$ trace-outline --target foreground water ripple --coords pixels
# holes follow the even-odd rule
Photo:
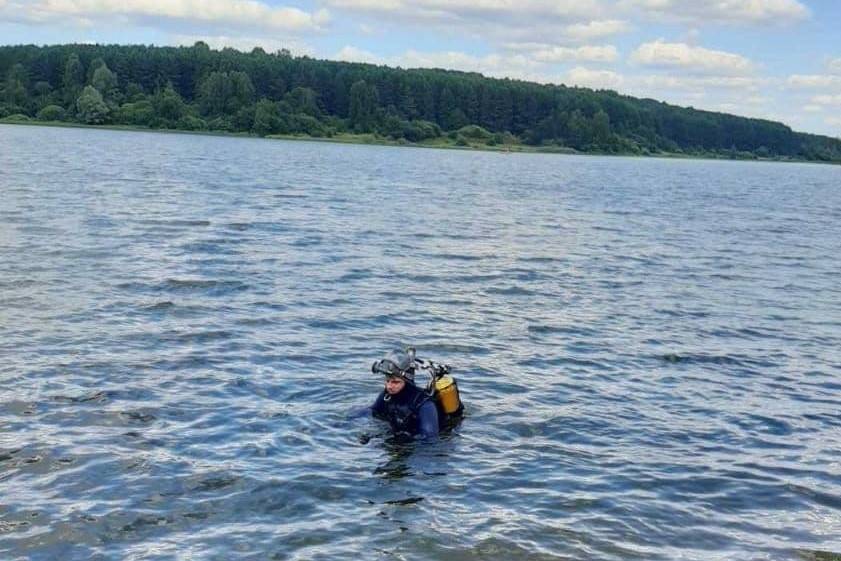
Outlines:
[[[841,265],[841,169],[829,166],[481,153],[0,125],[0,557],[12,560],[329,559],[744,560],[810,559],[821,551],[841,553],[841,292],[836,281]],[[465,422],[435,443],[395,443],[380,424],[352,413],[372,401],[381,382],[370,375],[370,363],[392,347],[406,345],[453,365],[468,408]]]

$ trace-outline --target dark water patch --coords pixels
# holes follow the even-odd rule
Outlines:
[[[199,344],[217,341],[223,341],[235,338],[238,334],[236,332],[227,330],[209,330],[205,331],[171,332],[156,334],[155,338],[159,340],[179,345],[188,343]]]
[[[307,199],[311,197],[311,195],[304,193],[285,192],[283,193],[276,193],[272,196],[279,199],[291,199],[293,200],[298,199]]]
[[[601,280],[597,282],[600,288],[604,288],[608,290],[623,290],[644,285],[644,281],[640,280]]]
[[[278,324],[277,320],[265,317],[246,317],[234,320],[235,325],[250,328],[267,328]]]
[[[540,324],[529,324],[527,327],[527,332],[539,335],[547,334],[553,334],[570,335],[578,337],[595,337],[601,334],[597,330],[585,327],[581,325],[568,326]]]
[[[321,236],[316,236],[310,235],[301,237],[291,242],[292,247],[301,247],[303,248],[321,245],[324,241]]]
[[[250,305],[255,307],[262,308],[274,311],[285,311],[289,309],[288,305],[278,302],[261,301],[257,301],[250,304]]]
[[[384,504],[391,505],[405,506],[412,505],[419,503],[426,499],[423,497],[406,497],[408,498],[400,499],[388,500],[384,501]]]
[[[530,296],[535,294],[535,292],[525,288],[517,286],[509,286],[507,287],[492,287],[485,289],[485,294],[494,294],[508,296]]]
[[[567,259],[562,257],[538,256],[534,256],[524,257],[520,256],[516,258],[516,261],[526,263],[546,264],[553,263],[562,262]]]
[[[734,338],[747,339],[764,339],[772,337],[785,336],[785,332],[779,329],[768,328],[764,330],[760,330],[749,328],[717,328],[715,329],[707,330],[700,332],[718,339]]]
[[[424,320],[419,317],[408,319],[405,316],[396,314],[379,314],[377,315],[364,317],[357,319],[338,319],[334,320],[324,319],[316,319],[307,321],[306,325],[311,328],[332,331],[342,331],[376,326],[419,323]]]
[[[414,274],[410,277],[412,281],[417,283],[426,284],[436,283],[445,279],[441,276],[421,273],[419,274]]]
[[[530,269],[509,268],[511,269],[507,269],[506,273],[512,276],[515,280],[526,282],[532,282],[544,279],[550,278],[547,274]]]
[[[165,292],[179,294],[203,294],[207,296],[222,296],[248,290],[250,286],[242,281],[232,280],[181,279],[168,279],[159,283],[151,283],[131,282],[118,284],[117,289],[125,291],[143,293],[161,293]]]
[[[149,424],[157,420],[157,417],[152,413],[140,410],[133,410],[131,411],[122,411],[118,414],[130,423]]]
[[[518,365],[529,368],[534,368],[543,369],[560,367],[564,366],[590,368],[594,369],[599,372],[605,372],[609,370],[609,366],[606,362],[602,362],[570,356],[558,356],[554,357],[532,357],[518,361]]]
[[[206,227],[211,226],[211,221],[200,219],[190,220],[192,219],[144,219],[142,220],[138,220],[137,223],[146,225],[168,227]]]
[[[175,519],[171,516],[153,515],[140,515],[120,528],[120,532],[133,534],[156,529],[160,530],[163,527],[173,524]]]
[[[829,471],[814,468],[810,468],[806,466],[798,467],[751,462],[738,464],[738,467],[748,470],[749,478],[754,477],[760,479],[766,478],[778,481],[785,479],[798,479],[823,480],[830,484],[834,479],[835,475]]]
[[[593,230],[598,231],[617,233],[622,233],[626,231],[622,228],[619,228],[600,225],[591,226]]]
[[[170,444],[164,440],[159,438],[152,438],[145,436],[141,431],[132,430],[122,434],[123,437],[122,444],[132,444],[140,447],[144,449],[167,448]]]
[[[755,367],[768,368],[778,366],[775,362],[741,356],[736,356],[696,353],[697,354],[688,354],[668,353],[663,355],[659,355],[658,358],[667,363],[682,364],[705,364],[731,366],[746,367]]]
[[[230,487],[236,484],[241,478],[235,476],[225,475],[220,475],[203,478],[191,488],[191,492],[201,493],[212,492]]]
[[[699,319],[709,317],[710,315],[709,311],[699,310],[694,311],[681,309],[664,309],[660,308],[654,310],[656,313],[672,317],[685,318],[690,318]]]
[[[486,274],[445,276],[443,280],[449,282],[469,284],[480,284],[503,279],[506,277],[502,272],[498,274]]]
[[[338,278],[336,282],[340,283],[344,283],[359,280],[363,280],[371,278],[373,275],[373,271],[369,269],[352,269],[352,270],[342,275]]]
[[[817,490],[805,485],[801,485],[792,483],[785,484],[787,490],[799,496],[807,498],[811,502],[837,511],[841,511],[841,495],[831,494],[824,491]]]
[[[418,352],[422,351],[427,354],[431,355],[440,353],[445,354],[461,354],[473,356],[481,356],[486,355],[491,351],[485,347],[454,343],[430,343],[418,347]]]
[[[429,253],[427,254],[423,254],[422,257],[432,259],[438,259],[448,261],[453,261],[476,262],[488,259],[493,259],[497,256],[493,254],[485,255],[474,255],[454,253]]]
[[[739,426],[748,431],[754,432],[764,433],[783,436],[792,434],[793,430],[790,424],[779,418],[771,417],[755,414],[748,414],[744,418],[734,420]]]
[[[807,420],[815,422],[831,427],[841,427],[841,414],[832,414],[828,413],[822,414],[805,413],[801,416]],[[831,404],[833,402],[826,402],[827,404]],[[841,401],[837,404],[841,405]]]
[[[200,280],[202,279],[169,279],[160,285],[161,290],[182,291],[222,291],[227,292],[244,290],[249,287],[241,281]]]
[[[161,312],[169,310],[175,307],[175,304],[171,301],[163,301],[152,304],[150,304],[141,308],[142,310],[150,312]]]
[[[177,371],[191,371],[201,368],[214,368],[222,365],[225,361],[224,357],[218,356],[209,356],[203,352],[201,353],[192,353],[186,356],[177,356],[172,358],[164,357],[159,357],[150,361],[148,365],[148,369],[157,373]]]
[[[18,232],[25,235],[32,236],[48,237],[59,240],[63,232],[60,228],[40,225],[34,225],[30,223],[25,223],[17,228]]]
[[[76,404],[93,402],[98,403],[102,403],[108,401],[111,396],[111,392],[101,391],[96,391],[76,396],[55,395],[50,397],[51,401],[62,403],[71,403]]]
[[[22,290],[46,285],[44,281],[32,278],[19,278],[21,279],[5,280],[0,280],[0,289],[7,290]]]
[[[230,247],[230,244],[239,243],[231,240],[209,240],[207,241],[199,241],[186,243],[180,246],[181,251],[188,255],[201,254],[207,254],[217,256],[234,256],[240,254],[240,250],[234,247]],[[212,261],[215,263],[224,263],[225,261],[217,257]]]

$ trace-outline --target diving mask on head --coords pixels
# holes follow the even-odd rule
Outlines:
[[[384,358],[373,363],[372,366],[372,373],[379,374],[389,377],[400,377],[409,382],[414,383],[415,367],[415,348],[409,347],[404,351],[394,351],[390,353]]]

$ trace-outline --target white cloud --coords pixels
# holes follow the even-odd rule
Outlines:
[[[480,73],[490,77],[520,79],[542,83],[549,83],[554,81],[545,70],[545,65],[528,56],[519,54],[509,55],[493,54],[478,56],[456,51],[424,52],[411,49],[398,56],[384,57],[353,46],[346,46],[329,58],[352,62],[360,62],[406,68],[438,68]]]
[[[328,7],[352,16],[365,16],[379,26],[389,23],[402,26],[424,27],[427,33],[430,27],[436,27],[450,35],[477,38],[494,43],[516,40],[522,41],[565,42],[583,42],[617,33],[626,28],[625,24],[617,20],[606,19],[605,0],[348,0],[323,0]]]
[[[563,44],[581,44],[630,31],[632,27],[627,22],[620,20],[600,20],[584,21],[580,23],[566,24],[555,22],[548,18],[535,17],[533,21],[527,22],[518,22],[503,29],[496,30],[498,36],[506,38],[506,40],[517,39],[520,43],[509,43],[523,46],[540,42],[540,44],[550,43],[554,45]]]
[[[841,76],[825,75],[791,75],[787,80],[787,84],[792,87],[799,88],[805,88],[818,89],[836,87],[841,86]]]
[[[407,8],[406,3],[400,0],[328,0],[327,4],[337,8],[352,10],[377,11],[383,12],[396,11]]]
[[[841,74],[841,57],[838,58],[830,59],[827,64],[827,67],[830,72],[837,74]]]
[[[358,62],[376,64],[385,64],[385,60],[378,56],[370,52],[351,46],[345,46],[331,58],[335,60],[350,62]]]
[[[539,62],[550,63],[575,62],[599,62],[604,63],[615,62],[619,56],[616,48],[611,45],[568,47],[539,42],[512,42],[501,45],[509,51],[524,52]]]
[[[596,16],[603,12],[602,2],[598,0],[327,0],[326,5],[345,10],[376,12],[399,14],[412,17],[451,19],[460,19],[481,16],[531,16],[535,15],[554,18],[579,20]]]
[[[618,20],[597,20],[584,23],[579,23],[566,26],[561,33],[564,36],[577,41],[587,41],[623,33],[629,30],[630,26],[624,21]]]
[[[516,51],[535,51],[539,50],[552,48],[552,45],[546,43],[538,42],[511,42],[503,44],[505,49]]]
[[[650,75],[638,77],[636,81],[639,85],[653,90],[664,89],[685,90],[710,89],[731,89],[755,91],[767,84],[770,80],[744,76],[708,76],[704,77],[694,76],[678,76]]]
[[[733,102],[724,102],[710,105],[705,108],[708,110],[722,112],[745,117],[771,120],[780,121],[780,118],[767,110],[761,107],[746,105],[737,100]]]
[[[532,53],[533,58],[541,62],[552,63],[571,62],[569,61],[582,62],[613,62],[617,60],[618,56],[618,52],[614,46],[609,45],[607,46],[584,46],[575,48],[563,47],[554,47],[538,49]]]
[[[203,36],[197,35],[174,35],[171,39],[175,44],[189,46],[194,44],[198,41],[202,41],[212,48],[217,49],[228,47],[245,52],[249,52],[256,47],[260,47],[268,53],[273,53],[286,48],[292,55],[297,56],[305,55],[314,56],[315,52],[312,47],[293,39],[288,40],[256,37]]]
[[[641,44],[631,55],[630,61],[646,66],[669,68],[679,68],[689,71],[704,73],[734,75],[743,74],[750,71],[753,65],[747,58],[736,54],[691,46],[683,43],[667,43],[662,40]]]
[[[626,31],[625,23],[612,18],[621,13],[637,19],[664,19],[702,23],[725,23],[778,24],[806,19],[811,15],[807,7],[798,0],[718,0],[714,1],[678,0],[325,0],[327,5],[341,10],[384,14],[405,19],[413,19],[463,21],[477,19],[491,20],[506,17],[505,25],[515,25],[516,20],[530,20],[537,21],[549,19],[570,24],[567,33],[580,35],[579,40],[590,40]]]
[[[841,94],[831,95],[830,93],[825,95],[818,95],[811,98],[811,102],[818,105],[825,106],[841,106]]]
[[[804,106],[803,110],[806,112],[814,113],[815,112],[820,112],[824,111],[824,107],[823,107],[819,105],[810,104],[805,106]]]
[[[508,56],[493,54],[479,57],[456,51],[436,52],[422,52],[410,50],[395,60],[397,65],[409,68],[440,68],[460,70],[470,72],[479,72],[486,75],[496,77],[508,77],[518,79],[544,81],[539,64],[524,55],[514,55]]]
[[[645,15],[673,20],[702,24],[715,23],[732,24],[736,23],[761,24],[784,24],[810,18],[810,10],[798,0],[723,0],[709,1],[687,0],[620,0],[618,5],[632,13],[642,11]]]
[[[568,84],[596,89],[617,89],[623,84],[624,80],[623,76],[615,72],[606,70],[593,70],[582,67],[575,67],[568,72],[563,82]]]
[[[256,0],[37,0],[33,2],[15,2],[11,4],[20,19],[32,22],[52,22],[69,18],[76,22],[89,21],[148,24],[150,19],[227,28],[234,27],[255,27],[269,30],[306,31],[318,30],[329,21],[329,13],[324,9],[311,13],[292,7],[275,7]]]

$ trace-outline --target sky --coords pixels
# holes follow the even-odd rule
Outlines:
[[[284,48],[295,54],[327,59],[366,62],[406,68],[431,67],[480,72],[489,76],[612,90],[638,97],[648,97],[679,105],[781,121],[797,130],[841,138],[841,0],[265,0],[0,0],[0,44],[118,43],[123,44],[190,45],[201,39],[214,48],[228,46],[247,51],[258,45],[269,53]]]

